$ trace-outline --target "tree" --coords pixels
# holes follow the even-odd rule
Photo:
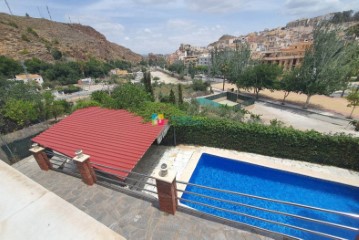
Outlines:
[[[170,91],[169,98],[169,102],[173,104],[177,104],[176,103],[175,95],[172,89]]]
[[[278,90],[283,90],[284,92],[284,96],[282,101],[282,105],[286,104],[285,103],[286,98],[288,97],[291,92],[298,92],[299,90],[299,81],[300,81],[298,77],[298,69],[296,68],[292,70],[285,73],[282,79],[277,82]]]
[[[359,106],[359,93],[358,89],[352,89],[351,93],[345,98],[349,101],[347,102],[349,102],[348,107],[353,107],[351,112],[349,116],[349,118],[352,118],[352,115],[356,107]]]
[[[272,89],[276,80],[283,70],[277,65],[263,64],[261,63],[248,68],[242,73],[241,77],[243,81],[243,85],[247,88],[253,88],[257,100],[259,97],[259,92],[264,89]]]
[[[127,83],[123,85],[118,87],[117,87],[113,90],[112,95],[113,100],[111,104],[111,106],[106,106],[116,109],[127,109],[131,110],[138,109],[141,105],[142,104],[147,101],[152,101],[152,96],[146,92],[142,86],[130,83]]]
[[[237,44],[236,47],[236,51],[232,54],[232,58],[230,63],[230,71],[228,81],[231,83],[236,84],[237,88],[237,97],[238,99],[239,90],[240,88],[245,87],[245,85],[241,78],[241,76],[245,69],[251,65],[252,63],[250,55],[251,54],[250,49],[248,44]]]
[[[110,102],[111,100],[111,98],[109,94],[105,91],[96,91],[91,93],[91,100],[95,101],[101,104],[106,104]]]
[[[20,63],[12,59],[5,56],[0,56],[0,77],[9,78],[15,78],[15,75],[20,73],[24,70],[23,69]]]
[[[188,72],[190,75],[192,80],[193,80],[195,75],[195,70],[194,65],[191,61],[188,66]]]
[[[213,76],[220,75],[222,75],[223,81],[223,85],[222,89],[224,92],[224,88],[226,80],[230,72],[231,55],[233,54],[233,51],[229,49],[226,49],[222,51],[218,51],[216,47],[211,53],[211,57],[212,65],[211,72]]]
[[[57,121],[57,117],[61,115],[65,112],[65,108],[64,103],[63,101],[57,100],[58,101],[54,101],[51,106],[51,112],[52,114],[55,119],[55,121]]]
[[[28,124],[32,121],[36,120],[38,118],[38,114],[35,108],[35,106],[34,102],[23,100],[19,100],[11,99],[5,104],[4,111],[4,116],[5,116],[14,121],[20,126],[23,126]]]
[[[147,93],[148,92],[152,97],[153,95],[153,91],[151,81],[151,75],[150,71],[144,71],[143,74],[144,78],[143,79],[144,86]]]
[[[62,52],[57,49],[53,49],[51,52],[51,54],[55,61],[56,60],[60,60],[62,57]]]
[[[301,67],[300,67],[298,76],[301,83],[299,87],[301,93],[306,94],[307,98],[303,108],[307,108],[311,97],[316,94],[328,95],[340,88],[340,81],[337,80],[341,78],[341,69],[343,66],[346,53],[346,49],[344,41],[337,36],[338,30],[330,30],[328,26],[320,26],[314,30],[313,34],[314,40],[312,45],[306,52]]]
[[[180,84],[178,84],[178,104],[183,104],[183,96],[182,85]]]
[[[44,108],[45,112],[44,114],[45,119],[49,119],[52,113],[52,111],[51,106],[52,106],[54,101],[54,97],[51,92],[52,91],[45,91],[42,95],[44,102]]]

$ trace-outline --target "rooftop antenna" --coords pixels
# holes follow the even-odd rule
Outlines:
[[[13,15],[13,14],[9,5],[7,1],[8,0],[4,0],[8,8],[11,15]]]
[[[40,8],[37,6],[38,11],[41,18],[43,18],[42,14],[41,13]]]
[[[51,21],[52,21],[52,17],[51,16],[50,11],[47,5],[46,4],[47,11],[49,15]]]

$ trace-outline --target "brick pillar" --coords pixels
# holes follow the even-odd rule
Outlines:
[[[29,149],[30,152],[32,152],[32,154],[37,162],[40,168],[41,169],[46,171],[50,169],[52,169],[52,165],[45,152],[44,153],[45,148],[41,147],[36,144],[33,144],[32,148]]]
[[[82,178],[83,182],[87,184],[88,185],[93,185],[96,181],[97,179],[94,171],[92,165],[91,165],[89,160],[90,156],[85,154],[80,154],[73,158],[73,159],[77,166]]]
[[[153,174],[156,179],[156,183],[159,201],[160,210],[170,214],[175,214],[178,204],[177,196],[176,177],[176,173],[173,171],[168,171],[166,175],[164,177],[160,172]]]

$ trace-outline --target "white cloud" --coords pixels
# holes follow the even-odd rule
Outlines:
[[[195,25],[191,21],[180,19],[171,19],[167,21],[167,27],[171,29],[180,29],[184,30],[185,29],[187,30],[194,27]]]
[[[134,2],[138,4],[167,4],[172,2],[176,2],[176,0],[131,0]]]
[[[332,12],[345,11],[343,10],[358,9],[359,7],[359,1],[357,0],[314,0],[286,0],[282,11],[287,15],[302,16],[310,17],[324,14]]]
[[[187,3],[190,9],[194,11],[199,11],[215,13],[221,13],[225,12],[238,10],[238,8],[243,7],[245,6],[247,1],[241,0],[219,0],[221,1],[215,0],[209,0],[205,1],[201,0],[187,0]]]

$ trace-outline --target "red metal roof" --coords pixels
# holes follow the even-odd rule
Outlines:
[[[82,109],[75,112],[36,137],[31,140],[43,146],[54,150],[72,158],[75,156],[75,150],[82,149],[84,154],[90,155],[90,161],[94,163],[100,164],[115,168],[120,168],[128,171],[132,170],[148,149],[165,128],[168,121],[165,119],[165,125],[159,125],[155,126],[150,123],[144,123],[142,118],[131,113],[125,110],[114,110],[104,109],[97,107],[89,107],[91,108]],[[129,173],[93,166],[101,170],[126,177]]]

